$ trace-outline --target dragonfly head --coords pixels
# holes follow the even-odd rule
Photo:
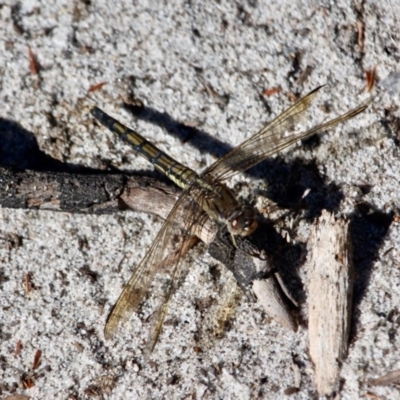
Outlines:
[[[257,212],[253,207],[244,205],[236,209],[231,215],[228,221],[227,227],[230,233],[234,235],[246,236],[252,234],[257,227]]]

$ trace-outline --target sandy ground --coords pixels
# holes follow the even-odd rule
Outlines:
[[[325,135],[311,146],[297,147],[253,173],[239,176],[255,191],[293,173],[300,182],[305,175],[319,175],[322,179],[312,178],[311,192],[318,191],[319,183],[328,187],[320,205],[328,202],[331,192],[340,199],[333,208],[338,217],[350,217],[355,223],[356,302],[349,354],[342,367],[339,399],[400,398],[398,386],[371,386],[369,380],[400,368],[399,345],[400,266],[399,261],[400,227],[391,217],[399,208],[400,186],[398,87],[386,79],[399,71],[399,5],[395,2],[310,2],[302,1],[196,2],[96,1],[2,1],[0,7],[0,152],[2,165],[34,169],[41,166],[37,154],[44,153],[60,162],[102,170],[110,166],[129,171],[153,169],[93,121],[81,104],[91,86],[104,82],[105,86],[90,94],[91,101],[143,134],[175,158],[199,171],[223,152],[213,139],[235,146],[262,127],[264,123],[290,105],[290,94],[303,95],[320,84],[328,84],[315,108],[315,118],[327,118],[342,113],[367,98],[365,73],[377,66],[377,77],[386,87],[381,96],[365,113]],[[297,333],[289,332],[267,317],[258,305],[243,297],[224,339],[209,336],[200,345],[196,340],[207,319],[207,311],[197,304],[217,298],[231,276],[198,245],[183,264],[189,272],[173,300],[167,322],[150,363],[143,364],[142,350],[148,324],[142,313],[134,316],[115,339],[106,342],[102,333],[108,311],[161,225],[156,217],[127,211],[110,216],[77,215],[53,212],[0,209],[0,396],[19,393],[34,399],[83,399],[91,397],[113,399],[228,399],[279,398],[308,399],[316,396],[313,380],[313,366],[309,358],[305,300],[299,307],[303,321]],[[141,99],[157,118],[147,121],[135,118],[120,106],[129,95]],[[292,241],[306,244],[312,220],[297,211],[295,228],[289,232]],[[198,129],[211,139],[181,138],[173,127],[180,123]],[[36,350],[43,352],[30,389],[21,388],[20,377],[30,372]],[[23,275],[30,274],[31,290],[26,294]],[[306,289],[307,264],[298,274]],[[19,339],[23,345],[18,357],[13,356]],[[212,276],[209,269],[220,269],[219,279]],[[38,63],[30,61],[29,48]],[[21,238],[12,244],[11,237]]]

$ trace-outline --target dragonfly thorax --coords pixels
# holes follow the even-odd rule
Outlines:
[[[233,192],[226,186],[220,182],[212,182],[210,186],[205,191],[200,203],[203,209],[209,214],[211,218],[215,219],[226,225],[229,232],[233,235],[247,236],[254,232],[257,226],[257,211],[251,206],[240,204]],[[208,189],[212,187],[212,191]]]

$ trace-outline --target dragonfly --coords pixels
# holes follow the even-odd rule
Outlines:
[[[372,96],[355,108],[333,119],[306,130],[294,133],[292,129],[306,119],[311,105],[323,86],[320,86],[310,92],[268,123],[257,133],[219,159],[199,174],[175,160],[159,149],[135,131],[127,127],[95,106],[90,109],[92,116],[130,146],[179,187],[182,191],[148,251],[133,273],[107,318],[104,333],[106,339],[110,339],[116,335],[120,326],[128,321],[131,316],[139,307],[150,288],[157,274],[161,272],[163,262],[168,244],[177,229],[176,219],[183,214],[183,230],[190,233],[204,212],[212,219],[225,225],[234,240],[235,235],[246,236],[252,234],[257,228],[258,213],[255,208],[238,201],[234,193],[224,182],[239,173],[245,171],[271,156],[302,140],[309,138],[317,133],[342,123],[365,111],[372,101]],[[167,282],[163,288],[144,353],[146,359],[153,351],[162,329],[169,305],[181,273],[181,260],[185,251],[181,250],[169,270]],[[189,212],[187,208],[188,200],[193,206]]]

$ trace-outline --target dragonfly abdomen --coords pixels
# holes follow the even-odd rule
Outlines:
[[[190,184],[199,179],[199,175],[189,168],[179,163],[159,149],[135,131],[123,125],[113,118],[97,107],[93,107],[91,110],[91,114],[102,124],[128,144],[139,154],[155,166],[155,168],[164,174],[179,187],[184,189]]]
[[[151,143],[149,141],[130,129],[126,128],[124,132],[117,133],[119,137],[131,146],[137,153],[141,155],[151,163],[152,163],[157,170],[164,174],[178,186],[183,189],[184,189],[195,180],[199,177],[194,171],[178,162],[159,149]]]

